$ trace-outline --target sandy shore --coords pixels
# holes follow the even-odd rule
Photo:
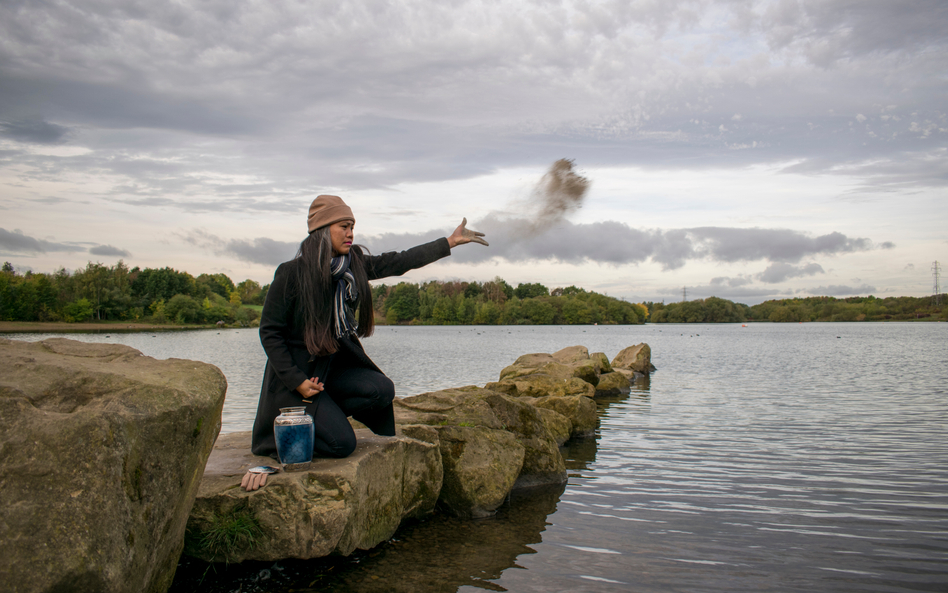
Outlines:
[[[161,325],[155,324],[120,322],[97,322],[75,323],[53,322],[34,322],[0,321],[0,333],[58,333],[81,332],[99,333],[116,332],[136,332],[205,329],[214,329],[215,325],[175,325],[167,324]]]

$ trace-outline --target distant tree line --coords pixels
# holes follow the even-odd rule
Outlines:
[[[746,305],[715,297],[711,297],[704,299],[666,304],[649,302],[645,304],[649,309],[650,321],[654,323],[708,323],[741,322],[746,321],[750,315],[750,308]]]
[[[488,282],[447,282],[435,281],[419,284],[403,282],[393,286],[381,284],[373,287],[373,302],[378,323],[397,324],[401,323],[442,325],[449,324],[502,325],[596,324],[640,324],[646,320],[648,312],[644,305],[630,303],[573,286],[551,289],[539,283],[521,283],[515,288],[498,277]]]
[[[774,300],[767,301],[750,307],[752,320],[767,320],[775,322],[825,321],[875,321],[898,320],[933,319],[948,320],[948,309],[945,295],[941,295],[941,304],[934,305],[931,297],[896,297],[878,298],[872,295],[865,297],[852,297],[841,299],[830,297],[814,297]]]
[[[840,299],[832,297],[813,297],[771,300],[751,306],[715,297],[698,300],[666,304],[649,302],[645,303],[649,310],[649,320],[655,323],[702,323],[760,321],[784,322],[819,321],[829,322],[842,321],[870,321],[932,319],[948,320],[948,309],[946,295],[941,295],[941,305],[934,305],[931,297],[896,297],[878,298],[870,295],[866,297],[852,297]]]
[[[226,274],[202,274],[196,277],[170,268],[129,268],[122,260],[113,266],[90,262],[86,267],[70,273],[61,267],[56,273],[17,273],[8,261],[0,271],[0,321],[55,321],[76,322],[93,320],[188,324],[235,323],[248,326],[260,317],[257,311],[243,305],[263,305],[269,287],[248,279],[236,285]],[[487,282],[442,282],[383,284],[372,286],[376,323],[389,324],[643,324],[649,314],[646,305],[627,302],[572,286],[551,289],[539,283],[521,283],[515,288],[499,277]]]
[[[255,310],[242,305],[262,305],[269,285],[262,287],[256,282],[248,279],[236,285],[226,274],[202,274],[196,277],[170,268],[130,268],[121,260],[113,266],[89,262],[87,266],[71,273],[62,268],[51,274],[27,272],[19,275],[8,261],[0,269],[0,321],[54,321],[77,322],[95,320],[190,324],[203,324],[221,322],[248,325],[260,316]]]

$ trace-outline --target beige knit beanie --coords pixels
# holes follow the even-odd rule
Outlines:
[[[325,226],[344,220],[349,220],[356,221],[351,210],[340,197],[332,195],[319,195],[312,203],[309,209],[308,218],[308,229],[310,233]]]

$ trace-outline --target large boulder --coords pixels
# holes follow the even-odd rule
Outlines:
[[[442,434],[449,431],[454,439],[458,433],[452,427],[478,429],[464,432],[470,440],[479,433],[482,441],[477,448],[483,458],[479,463],[496,467],[504,466],[503,475],[516,471],[516,487],[542,484],[561,483],[566,480],[565,464],[558,450],[558,438],[550,429],[557,424],[546,421],[540,411],[528,403],[487,389],[469,386],[433,392],[395,400],[396,422],[401,425],[427,424]],[[511,433],[524,450],[520,465],[516,467],[516,458],[502,451],[500,438],[487,431],[505,431]],[[461,450],[442,447],[446,484],[453,479],[455,453]],[[470,485],[470,491],[490,493],[493,486],[483,481],[490,479],[488,474],[480,474],[479,482]],[[477,501],[477,508],[486,509],[493,498],[489,496],[483,501]],[[462,507],[446,505],[454,512],[460,515],[468,514]]]
[[[444,509],[456,516],[479,518],[489,516],[503,503],[514,486],[524,462],[525,448],[511,432],[483,427],[445,426],[438,429],[444,472],[444,481],[440,496],[440,503]]]
[[[387,437],[376,436],[367,430],[358,430],[356,451],[345,459],[315,459],[308,470],[272,474],[264,488],[248,493],[239,488],[241,478],[248,468],[258,465],[277,465],[268,457],[256,457],[250,451],[250,431],[221,435],[208,462],[189,521],[185,553],[206,561],[240,562],[246,560],[308,559],[334,554],[347,555],[357,549],[369,549],[390,538],[404,519],[421,517],[434,510],[442,485],[442,463],[438,445],[405,436]]]
[[[502,393],[514,397],[531,397],[579,395],[589,397],[593,397],[595,393],[595,388],[593,384],[576,377],[559,377],[545,373],[535,373],[511,378],[506,378],[497,382],[490,382],[485,385],[486,389]]]
[[[620,372],[610,372],[600,375],[600,380],[596,387],[595,397],[612,397],[629,394],[631,390],[631,386],[630,377]]]
[[[483,397],[502,424],[504,430],[511,432],[525,448],[523,465],[514,487],[529,487],[561,483],[566,481],[567,477],[565,462],[559,450],[556,438],[551,432],[538,409],[526,402],[495,393],[485,392]]]
[[[539,374],[546,375],[556,378],[567,380],[571,378],[577,378],[595,386],[598,382],[601,365],[600,361],[587,358],[579,360],[545,360],[541,357],[550,355],[533,354],[526,362],[520,362],[526,357],[521,357],[518,361],[502,370],[500,374],[500,381],[515,380],[521,377]]]
[[[649,345],[645,343],[641,343],[634,346],[627,347],[618,353],[611,363],[613,368],[618,371],[630,376],[634,373],[638,373],[644,375],[648,375],[656,369],[650,362],[650,355],[651,353]]]
[[[165,592],[172,580],[183,545],[186,522],[209,455],[220,428],[220,419],[227,381],[217,368],[204,363],[174,359],[158,361],[124,345],[90,344],[55,338],[33,343],[0,339],[0,513],[1,544],[0,565],[4,589],[18,593],[48,591]]]
[[[589,359],[589,354],[588,350],[585,346],[578,345],[564,348],[556,352],[551,355],[553,359],[559,362],[565,363],[584,362]]]
[[[553,411],[566,418],[569,422],[570,437],[576,437],[581,438],[593,436],[598,425],[597,406],[594,400],[584,396],[543,396],[529,401],[534,407]]]
[[[552,354],[536,353],[521,356],[512,364],[501,371],[499,381],[489,383],[484,387],[516,397],[533,397],[582,395],[588,397],[594,397],[600,374],[612,370],[604,353],[595,353],[591,357],[586,347],[578,345],[562,349]]]
[[[609,360],[606,354],[601,352],[590,354],[590,361],[596,366],[599,373],[602,374],[613,372],[613,369]]]
[[[535,405],[535,399],[532,403],[538,410],[543,421],[556,442],[558,446],[563,446],[573,435],[573,424],[571,420],[562,414],[555,410]]]

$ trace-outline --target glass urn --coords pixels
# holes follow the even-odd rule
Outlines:
[[[314,443],[314,429],[313,418],[305,413],[305,407],[294,407],[280,408],[280,414],[274,421],[274,433],[279,460],[286,471],[290,471],[307,468],[312,460]]]

